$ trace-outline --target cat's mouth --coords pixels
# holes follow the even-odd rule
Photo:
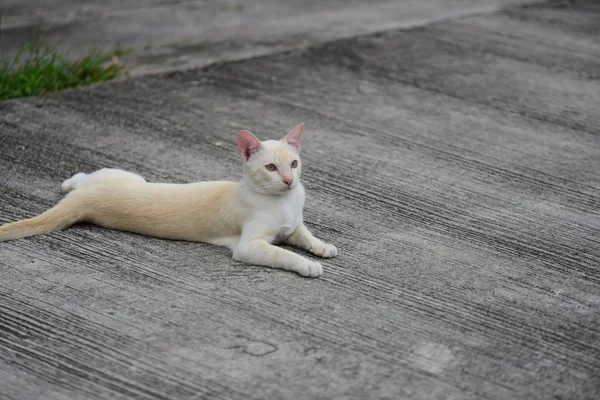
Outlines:
[[[283,186],[279,189],[279,193],[283,193],[282,194],[289,191],[293,189],[293,185],[291,186],[289,186],[285,185],[287,186]]]

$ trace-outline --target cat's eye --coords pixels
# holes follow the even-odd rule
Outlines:
[[[298,164],[298,162],[299,161],[295,160],[291,163],[291,168],[297,168]]]
[[[264,167],[269,171],[274,171],[278,168],[274,165],[276,164],[269,164]]]

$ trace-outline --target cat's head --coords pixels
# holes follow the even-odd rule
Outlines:
[[[254,190],[262,194],[281,195],[296,187],[299,183],[301,172],[301,161],[299,156],[301,136],[304,128],[304,124],[300,124],[291,131],[282,139],[278,141],[274,140],[261,141],[250,132],[246,130],[240,131],[238,139],[238,148],[244,164],[244,173],[248,182]]]

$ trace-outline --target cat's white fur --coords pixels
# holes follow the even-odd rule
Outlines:
[[[168,239],[195,241],[225,246],[232,250],[234,259],[253,264],[294,271],[305,277],[317,277],[323,274],[322,265],[273,244],[286,243],[307,250],[318,256],[327,258],[337,256],[337,247],[315,238],[303,224],[302,212],[305,200],[305,192],[301,183],[300,140],[305,125],[300,124],[279,141],[260,141],[248,131],[241,131],[238,138],[238,147],[244,163],[244,175],[239,183],[222,181],[181,184],[150,183],[138,175],[118,169],[103,169],[89,174],[79,173],[62,183],[61,190],[67,194],[55,207],[36,217],[0,226],[0,242],[59,230],[79,222],[88,222],[105,227]],[[265,167],[275,163],[276,171],[270,171]],[[295,160],[298,166],[291,167]]]

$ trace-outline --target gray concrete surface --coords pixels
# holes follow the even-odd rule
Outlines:
[[[92,48],[111,48],[117,43],[134,50],[133,54],[123,59],[133,75],[162,72],[206,65],[216,61],[232,60],[290,49],[345,37],[403,27],[417,26],[436,21],[495,10],[520,4],[539,3],[543,0],[286,0],[65,0],[2,0],[0,4],[0,12],[3,16],[1,28],[3,37],[0,49],[5,55],[15,54],[23,43],[39,31],[42,37],[74,57],[84,54]]]
[[[308,125],[303,150],[308,201],[305,218],[313,231],[340,248],[340,257],[324,262],[325,276],[311,281],[289,273],[233,262],[227,250],[203,244],[166,241],[82,225],[62,232],[0,244],[0,399],[515,399],[598,399],[600,394],[600,58],[600,8],[593,0],[518,9],[420,28],[359,37],[250,60],[217,64],[203,69],[138,78],[55,95],[0,103],[0,223],[38,214],[59,200],[59,183],[75,172],[115,166],[135,171],[152,180],[181,182],[239,178],[240,165],[235,148],[236,131],[246,127],[262,137],[276,137],[302,120]]]

